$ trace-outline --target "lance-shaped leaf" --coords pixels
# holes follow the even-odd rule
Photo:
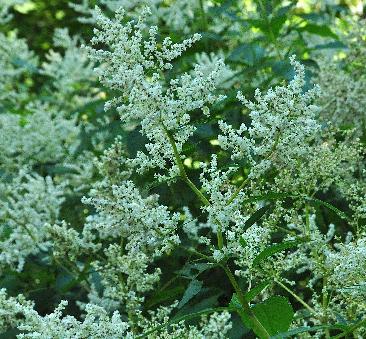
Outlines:
[[[284,332],[279,333],[273,336],[271,336],[271,339],[277,339],[292,338],[297,335],[299,334],[315,332],[320,330],[327,329],[344,329],[344,326],[339,325],[335,324],[337,325],[322,325],[310,327],[311,326],[306,326],[297,328]]]
[[[253,265],[256,266],[261,262],[271,256],[275,254],[284,250],[297,247],[299,244],[304,242],[306,240],[302,239],[298,239],[300,240],[289,241],[285,241],[268,247],[264,250],[258,254],[258,255],[253,261]]]
[[[250,227],[261,219],[267,212],[268,211],[272,209],[272,206],[270,205],[265,205],[254,212],[245,223],[244,228],[244,230],[248,229]]]
[[[251,301],[259,294],[270,284],[270,280],[265,280],[265,281],[259,284],[246,293],[245,296],[246,301],[249,302]]]
[[[192,280],[188,286],[181,300],[178,305],[178,308],[181,308],[195,296],[199,293],[202,288],[203,284],[202,281],[196,280]]]
[[[306,198],[307,201],[312,205],[317,207],[319,206],[323,206],[332,211],[338,216],[342,219],[346,220],[347,221],[349,220],[348,216],[343,212],[331,204],[327,202],[323,201],[319,199],[313,198]]]
[[[243,202],[245,203],[249,203],[259,201],[272,201],[283,200],[287,198],[293,198],[294,196],[294,194],[288,193],[280,193],[272,192],[270,193],[269,193],[257,196],[254,196],[244,200]]]

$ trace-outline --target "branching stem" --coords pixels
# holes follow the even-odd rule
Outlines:
[[[163,129],[168,138],[170,144],[173,150],[175,161],[177,166],[178,166],[181,178],[182,178],[205,206],[209,206],[210,202],[189,178],[186,172],[174,139],[163,123],[162,125]],[[222,249],[224,244],[223,242],[222,227],[221,223],[217,219],[216,221],[218,225],[217,234],[218,249]]]
[[[290,289],[284,284],[280,281],[276,279],[275,282],[281,287],[285,290],[307,309],[311,313],[315,315],[318,313],[309,305],[299,296]]]
[[[175,160],[177,167],[178,165],[180,175],[181,177],[187,184],[198,197],[205,206],[206,206],[210,205],[209,201],[188,177],[188,176],[185,170],[184,165],[182,161],[174,139],[170,133],[164,125],[162,124],[163,129],[168,138],[170,144],[173,150]]]
[[[254,332],[262,339],[269,339],[270,335],[257,318],[251,309],[249,303],[245,299],[244,294],[236,280],[234,276],[227,265],[220,265],[224,270],[238,296],[240,302],[243,308],[244,313],[246,314]],[[166,127],[162,124],[163,129],[168,138],[170,144],[173,150],[175,161],[179,169],[180,175],[205,206],[209,206],[210,202],[194,184],[188,177],[186,172],[174,139],[169,132]],[[218,224],[217,237],[219,250],[223,248],[223,243],[222,226],[220,222],[216,220]],[[190,249],[191,252],[201,257],[212,262],[212,258],[201,253],[195,250]],[[231,198],[234,200],[235,196]],[[241,191],[239,190],[237,194]]]
[[[258,337],[262,339],[269,339],[270,335],[260,322],[251,309],[249,304],[246,300],[244,294],[236,280],[230,269],[227,265],[222,265],[222,267],[230,281],[238,297],[240,303],[246,316],[247,316],[253,330]]]

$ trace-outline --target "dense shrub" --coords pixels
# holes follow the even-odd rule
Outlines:
[[[366,28],[361,4],[302,1],[228,0],[85,0],[81,2],[0,0],[0,322],[2,338],[348,338],[366,337],[366,175],[364,158],[366,85]]]

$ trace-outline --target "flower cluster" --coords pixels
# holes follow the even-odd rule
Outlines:
[[[191,30],[191,24],[197,16],[202,15],[202,11],[207,9],[211,6],[206,3],[202,3],[202,9],[199,1],[191,0],[175,0],[171,1],[167,4],[164,0],[98,0],[96,4],[99,6],[104,7],[114,12],[121,8],[127,11],[133,18],[138,18],[142,10],[148,6],[151,12],[148,19],[150,22],[155,24],[161,22],[172,30],[181,30],[185,33],[189,33]],[[93,11],[90,0],[83,0],[82,3],[70,3],[70,6],[76,11],[81,14],[79,21],[86,24],[91,23],[95,24],[97,20],[93,15]]]
[[[1,269],[8,267],[21,272],[27,259],[27,257],[41,253],[47,253],[53,242],[47,225],[57,222],[67,192],[76,192],[88,187],[93,173],[94,164],[90,152],[79,152],[80,142],[80,126],[76,117],[70,114],[70,106],[64,104],[65,101],[71,104],[73,110],[80,104],[80,98],[74,89],[78,82],[92,78],[90,63],[83,57],[77,46],[79,40],[71,38],[65,30],[56,32],[55,46],[62,46],[68,51],[63,55],[53,52],[49,55],[48,60],[39,67],[38,61],[25,42],[13,35],[0,35],[2,44],[0,61],[3,75],[0,81],[1,92],[0,99],[1,112],[0,117],[0,149],[1,223]],[[35,98],[35,94],[27,84],[31,84],[36,74],[53,78],[52,83],[46,81],[43,89],[46,93],[51,86],[57,89],[57,94],[44,97]],[[70,72],[77,64],[75,77],[70,77]],[[83,102],[90,101],[88,96]]]
[[[20,292],[18,286],[0,290],[0,332],[16,329],[18,338],[229,338],[246,334],[266,339],[297,333],[300,338],[307,338],[306,330],[318,338],[347,336],[364,337],[366,253],[366,170],[364,164],[364,141],[358,124],[363,118],[365,29],[357,24],[346,39],[350,48],[344,60],[328,66],[320,63],[319,77],[309,79],[304,66],[292,56],[289,63],[294,71],[292,80],[282,83],[271,74],[286,51],[274,53],[277,46],[268,47],[268,58],[258,44],[249,45],[250,39],[260,33],[254,30],[245,38],[224,33],[235,15],[222,19],[219,14],[226,8],[239,10],[251,6],[241,1],[223,6],[214,1],[100,0],[93,11],[89,0],[70,6],[85,16],[82,21],[96,26],[90,43],[64,29],[55,30],[52,47],[40,64],[22,39],[0,33],[0,73],[0,239],[0,286],[9,271],[17,277],[20,286],[33,284]],[[45,288],[56,296],[43,309],[33,296]],[[261,17],[247,22],[264,31],[278,19],[274,16],[264,23]],[[18,1],[8,0],[0,4],[0,13],[5,13]],[[47,277],[37,277],[28,266],[40,267]],[[200,43],[201,34],[185,35],[198,29],[209,30]],[[257,57],[267,61],[259,73],[256,69]],[[296,29],[313,31],[317,26],[300,26]],[[278,32],[271,31],[271,39],[275,45]],[[224,39],[214,40],[216,33],[224,34]],[[324,86],[310,85],[315,78]],[[281,16],[278,25],[280,31],[285,17]],[[253,89],[260,83],[265,89]],[[104,89],[97,88],[97,78]],[[0,14],[0,21],[9,20]]]
[[[344,56],[340,57],[337,55],[331,57],[333,60],[329,63],[329,55],[328,57],[320,56],[319,60],[320,70],[318,77],[318,81],[323,90],[323,94],[320,100],[322,107],[322,119],[328,119],[339,125],[359,124],[364,123],[365,118],[364,113],[364,106],[366,103],[366,94],[364,89],[366,84],[365,71],[365,59],[366,43],[365,20],[360,19],[356,20],[348,20],[348,29],[344,37],[347,47],[345,51]]]
[[[27,174],[27,172],[21,170],[15,178],[9,183],[0,183],[1,190],[0,203],[1,210],[0,215],[0,221],[1,237],[0,246],[1,250],[0,259],[0,264],[3,268],[9,265],[18,271],[22,270],[26,258],[31,254],[36,254],[42,251],[46,251],[50,244],[46,224],[55,222],[58,218],[60,207],[64,200],[63,193],[63,185],[55,185],[50,177],[44,178],[36,174]]]
[[[24,116],[10,113],[0,115],[0,127],[3,132],[0,138],[0,167],[6,170],[12,170],[26,165],[31,167],[37,164],[54,164],[67,157],[75,151],[79,142],[77,138],[79,131],[78,127],[74,118],[66,119],[60,111],[56,111],[53,107],[40,102],[36,102],[26,106],[30,113]]]
[[[365,237],[361,237],[356,240],[345,244],[341,243],[334,245],[337,249],[326,254],[325,265],[331,273],[329,280],[329,284],[334,286],[342,292],[351,294],[353,297],[358,296],[363,297],[365,292],[364,288],[365,286],[364,276],[365,272],[364,262],[366,254],[366,241]]]
[[[349,71],[342,69],[341,65],[337,62],[331,63],[322,59],[320,62],[321,67],[321,71],[319,74],[319,83],[321,84],[324,94],[321,98],[320,103],[323,107],[322,112],[322,119],[329,120],[338,125],[346,125],[352,123],[361,124],[364,120],[364,109],[366,102],[366,94],[364,89],[366,84],[366,77],[362,74],[350,74]]]
[[[123,338],[130,339],[135,338],[138,333],[135,326],[138,325],[142,331],[147,331],[167,323],[173,307],[163,307],[154,312],[150,312],[149,317],[145,318],[140,314],[136,314],[138,320],[137,325],[124,320],[117,310],[111,316],[101,307],[89,304],[85,308],[86,314],[82,322],[71,316],[63,316],[62,314],[69,302],[63,300],[54,311],[54,312],[45,316],[39,315],[34,309],[33,303],[28,301],[21,295],[15,298],[11,297],[7,297],[6,292],[3,288],[0,292],[0,330],[7,329],[9,326],[18,328],[23,333],[17,337],[30,339],[41,338],[50,338],[81,339],[86,337],[91,338],[103,338],[107,337],[112,339]],[[163,328],[158,335],[160,338],[175,337],[224,339],[231,326],[229,322],[230,314],[226,312],[220,313],[215,313],[210,316],[203,316],[199,325],[195,326],[191,325],[187,326],[182,322],[170,325],[173,329],[169,332]],[[155,334],[147,338],[157,338]]]
[[[88,224],[88,229],[92,228],[98,232],[100,239],[118,238],[118,245],[114,243],[107,247],[104,252],[107,258],[106,265],[102,262],[96,262],[95,267],[103,269],[102,276],[105,281],[105,287],[111,291],[105,291],[106,295],[117,300],[127,299],[129,303],[138,297],[132,297],[135,292],[139,294],[151,290],[154,284],[159,278],[160,268],[148,274],[149,267],[157,257],[170,252],[180,241],[176,234],[176,231],[179,215],[175,214],[171,215],[165,206],[158,205],[157,196],[142,197],[138,190],[131,181],[125,181],[119,185],[107,186],[91,191],[91,198],[85,198],[83,203],[93,204],[99,214],[89,217]],[[127,276],[126,284],[121,284],[120,276]],[[123,241],[123,250],[121,253],[120,242]]]
[[[21,84],[21,80],[33,73],[37,70],[38,62],[37,58],[32,51],[29,50],[25,41],[14,36],[8,36],[0,32],[0,42],[2,47],[0,51],[0,67],[1,71],[0,88],[0,110],[2,111],[21,107],[27,100],[29,95],[28,90],[28,86],[26,82]]]
[[[0,24],[3,24],[11,20],[13,15],[9,14],[10,7],[11,8],[15,5],[19,5],[24,3],[26,1],[24,0],[2,0],[0,4]]]
[[[259,177],[272,166],[278,168],[291,167],[295,165],[298,160],[309,152],[309,145],[319,132],[320,126],[316,119],[319,108],[311,103],[320,94],[317,86],[303,94],[303,87],[305,83],[305,72],[303,66],[291,56],[291,63],[295,69],[295,78],[286,86],[278,86],[263,95],[258,88],[255,94],[256,103],[249,101],[239,92],[238,97],[248,109],[252,125],[248,127],[243,123],[237,131],[223,121],[219,121],[219,125],[223,133],[218,139],[222,148],[232,150],[232,159],[248,159],[252,166],[251,177]]]
[[[311,196],[319,192],[326,192],[331,188],[336,186],[339,190],[343,190],[344,186],[348,186],[354,179],[354,175],[358,172],[358,167],[362,159],[363,152],[359,144],[358,140],[353,140],[353,133],[343,133],[344,140],[340,141],[335,138],[336,131],[328,130],[323,129],[321,136],[316,139],[309,148],[309,152],[305,155],[301,162],[298,162],[293,168],[285,168],[281,170],[282,175],[275,178],[274,182],[271,186],[273,191],[282,192],[301,192],[308,196]]]
[[[93,65],[87,57],[84,51],[79,48],[82,42],[79,37],[71,37],[67,29],[59,29],[54,32],[53,46],[58,49],[62,48],[64,51],[64,55],[51,49],[46,56],[47,61],[42,64],[41,73],[46,76],[52,79],[52,87],[49,91],[56,94],[50,96],[55,103],[64,110],[69,108],[74,109],[82,106],[89,102],[93,99],[93,93],[84,94],[87,92],[94,92],[87,84],[96,79],[93,70]]]
[[[221,50],[217,53],[211,52],[210,54],[204,53],[196,54],[196,59],[197,63],[201,68],[202,74],[208,75],[216,69],[217,65],[220,61],[225,59],[225,55]],[[224,65],[220,70],[220,74],[216,78],[218,82],[216,85],[219,88],[228,89],[234,84],[235,80],[235,73],[228,65]]]
[[[133,161],[134,165],[139,167],[141,172],[155,167],[163,169],[174,163],[175,152],[180,153],[184,144],[193,133],[195,129],[191,122],[190,112],[202,109],[206,115],[210,113],[206,105],[216,103],[221,97],[213,94],[224,63],[219,59],[209,74],[204,74],[202,66],[196,65],[191,74],[183,74],[178,78],[170,80],[167,85],[164,76],[164,71],[171,69],[173,60],[201,37],[197,34],[181,43],[174,43],[168,38],[163,40],[160,48],[157,39],[157,27],[152,26],[148,30],[144,22],[147,11],[135,24],[132,20],[125,25],[121,23],[125,16],[123,11],[117,11],[115,19],[109,19],[97,8],[94,13],[97,22],[101,29],[96,32],[91,44],[106,43],[109,50],[99,50],[87,47],[88,52],[92,60],[98,61],[100,65],[97,69],[100,81],[109,88],[120,91],[121,95],[107,102],[106,109],[116,105],[124,123],[138,122],[141,126],[141,132],[151,141],[145,145],[149,155],[139,152]],[[174,176],[178,169],[172,165],[169,175]],[[166,142],[167,135],[170,135],[175,145]]]

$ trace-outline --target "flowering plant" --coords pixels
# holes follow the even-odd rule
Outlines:
[[[67,28],[55,29],[52,48],[40,58],[16,34],[0,33],[1,47],[0,144],[0,329],[6,335],[21,338],[266,338],[323,338],[364,337],[366,333],[365,273],[366,269],[364,129],[358,124],[362,119],[365,32],[360,19],[334,20],[325,27],[306,21],[296,24],[301,8],[276,2],[266,7],[263,1],[147,1],[101,0],[94,9],[89,1],[70,5],[81,24],[94,26],[92,37],[73,36]],[[323,48],[315,48],[313,36],[330,39],[350,49],[330,51],[332,62],[325,65]],[[4,1],[0,3],[1,23],[10,25],[12,16],[23,1]],[[330,83],[339,77],[348,81],[334,86]],[[294,32],[305,34],[299,41]]]

